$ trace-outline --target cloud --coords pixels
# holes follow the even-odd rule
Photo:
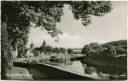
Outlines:
[[[74,35],[74,36],[67,34],[69,33],[65,33],[61,35],[59,35],[59,44],[61,45],[58,45],[63,47],[70,48],[74,48],[81,47],[83,44],[84,38],[78,35]]]
[[[70,48],[74,48],[81,47],[83,44],[84,38],[78,35],[74,35],[74,36],[67,34],[69,33],[64,33],[57,36],[59,37],[53,38],[48,34],[47,33],[46,31],[43,31],[39,28],[31,28],[30,34],[29,35],[28,46],[28,48],[30,43],[31,45],[32,41],[34,43],[36,47],[41,46],[44,40],[45,40],[47,44],[52,46],[55,47],[61,47]],[[58,38],[59,40],[59,42],[56,42],[55,39]]]

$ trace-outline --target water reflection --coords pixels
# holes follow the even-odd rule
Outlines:
[[[83,63],[82,65],[81,61],[73,61],[71,66],[73,70],[83,74],[85,73],[84,70]]]
[[[88,74],[94,77],[102,77],[103,73],[101,71],[97,70],[98,69],[93,67],[86,65],[88,64],[82,64],[81,61],[73,61],[71,67],[72,65],[72,69],[75,71],[79,72],[83,74]],[[107,78],[107,77],[106,76],[106,78]]]
[[[103,79],[119,79],[120,76],[115,74],[110,74],[102,72],[99,68],[89,65],[85,64],[82,64],[81,61],[73,61],[71,66],[72,68],[72,70],[76,71],[83,74],[88,74],[94,77],[97,77]]]

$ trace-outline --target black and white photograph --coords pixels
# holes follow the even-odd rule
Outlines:
[[[8,1],[1,1],[1,28],[0,26],[1,35],[1,80],[127,80],[127,11],[127,1],[79,1],[75,0],[75,1],[70,0],[62,1],[50,1],[46,0],[46,1],[41,0],[35,1],[15,1],[12,0]]]

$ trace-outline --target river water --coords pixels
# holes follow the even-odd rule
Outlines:
[[[115,74],[110,74],[104,73],[100,70],[99,69],[99,68],[85,64],[82,64],[81,61],[72,61],[72,64],[66,68],[71,68],[72,70],[82,74],[87,74],[92,76],[95,77],[102,79],[119,79],[120,76]]]

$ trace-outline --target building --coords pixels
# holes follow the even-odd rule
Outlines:
[[[33,41],[30,45],[30,48],[27,49],[27,55],[25,56],[29,57],[33,57],[34,55],[33,51],[35,47],[33,43]]]
[[[81,54],[81,49],[83,48],[72,48],[73,54]]]

